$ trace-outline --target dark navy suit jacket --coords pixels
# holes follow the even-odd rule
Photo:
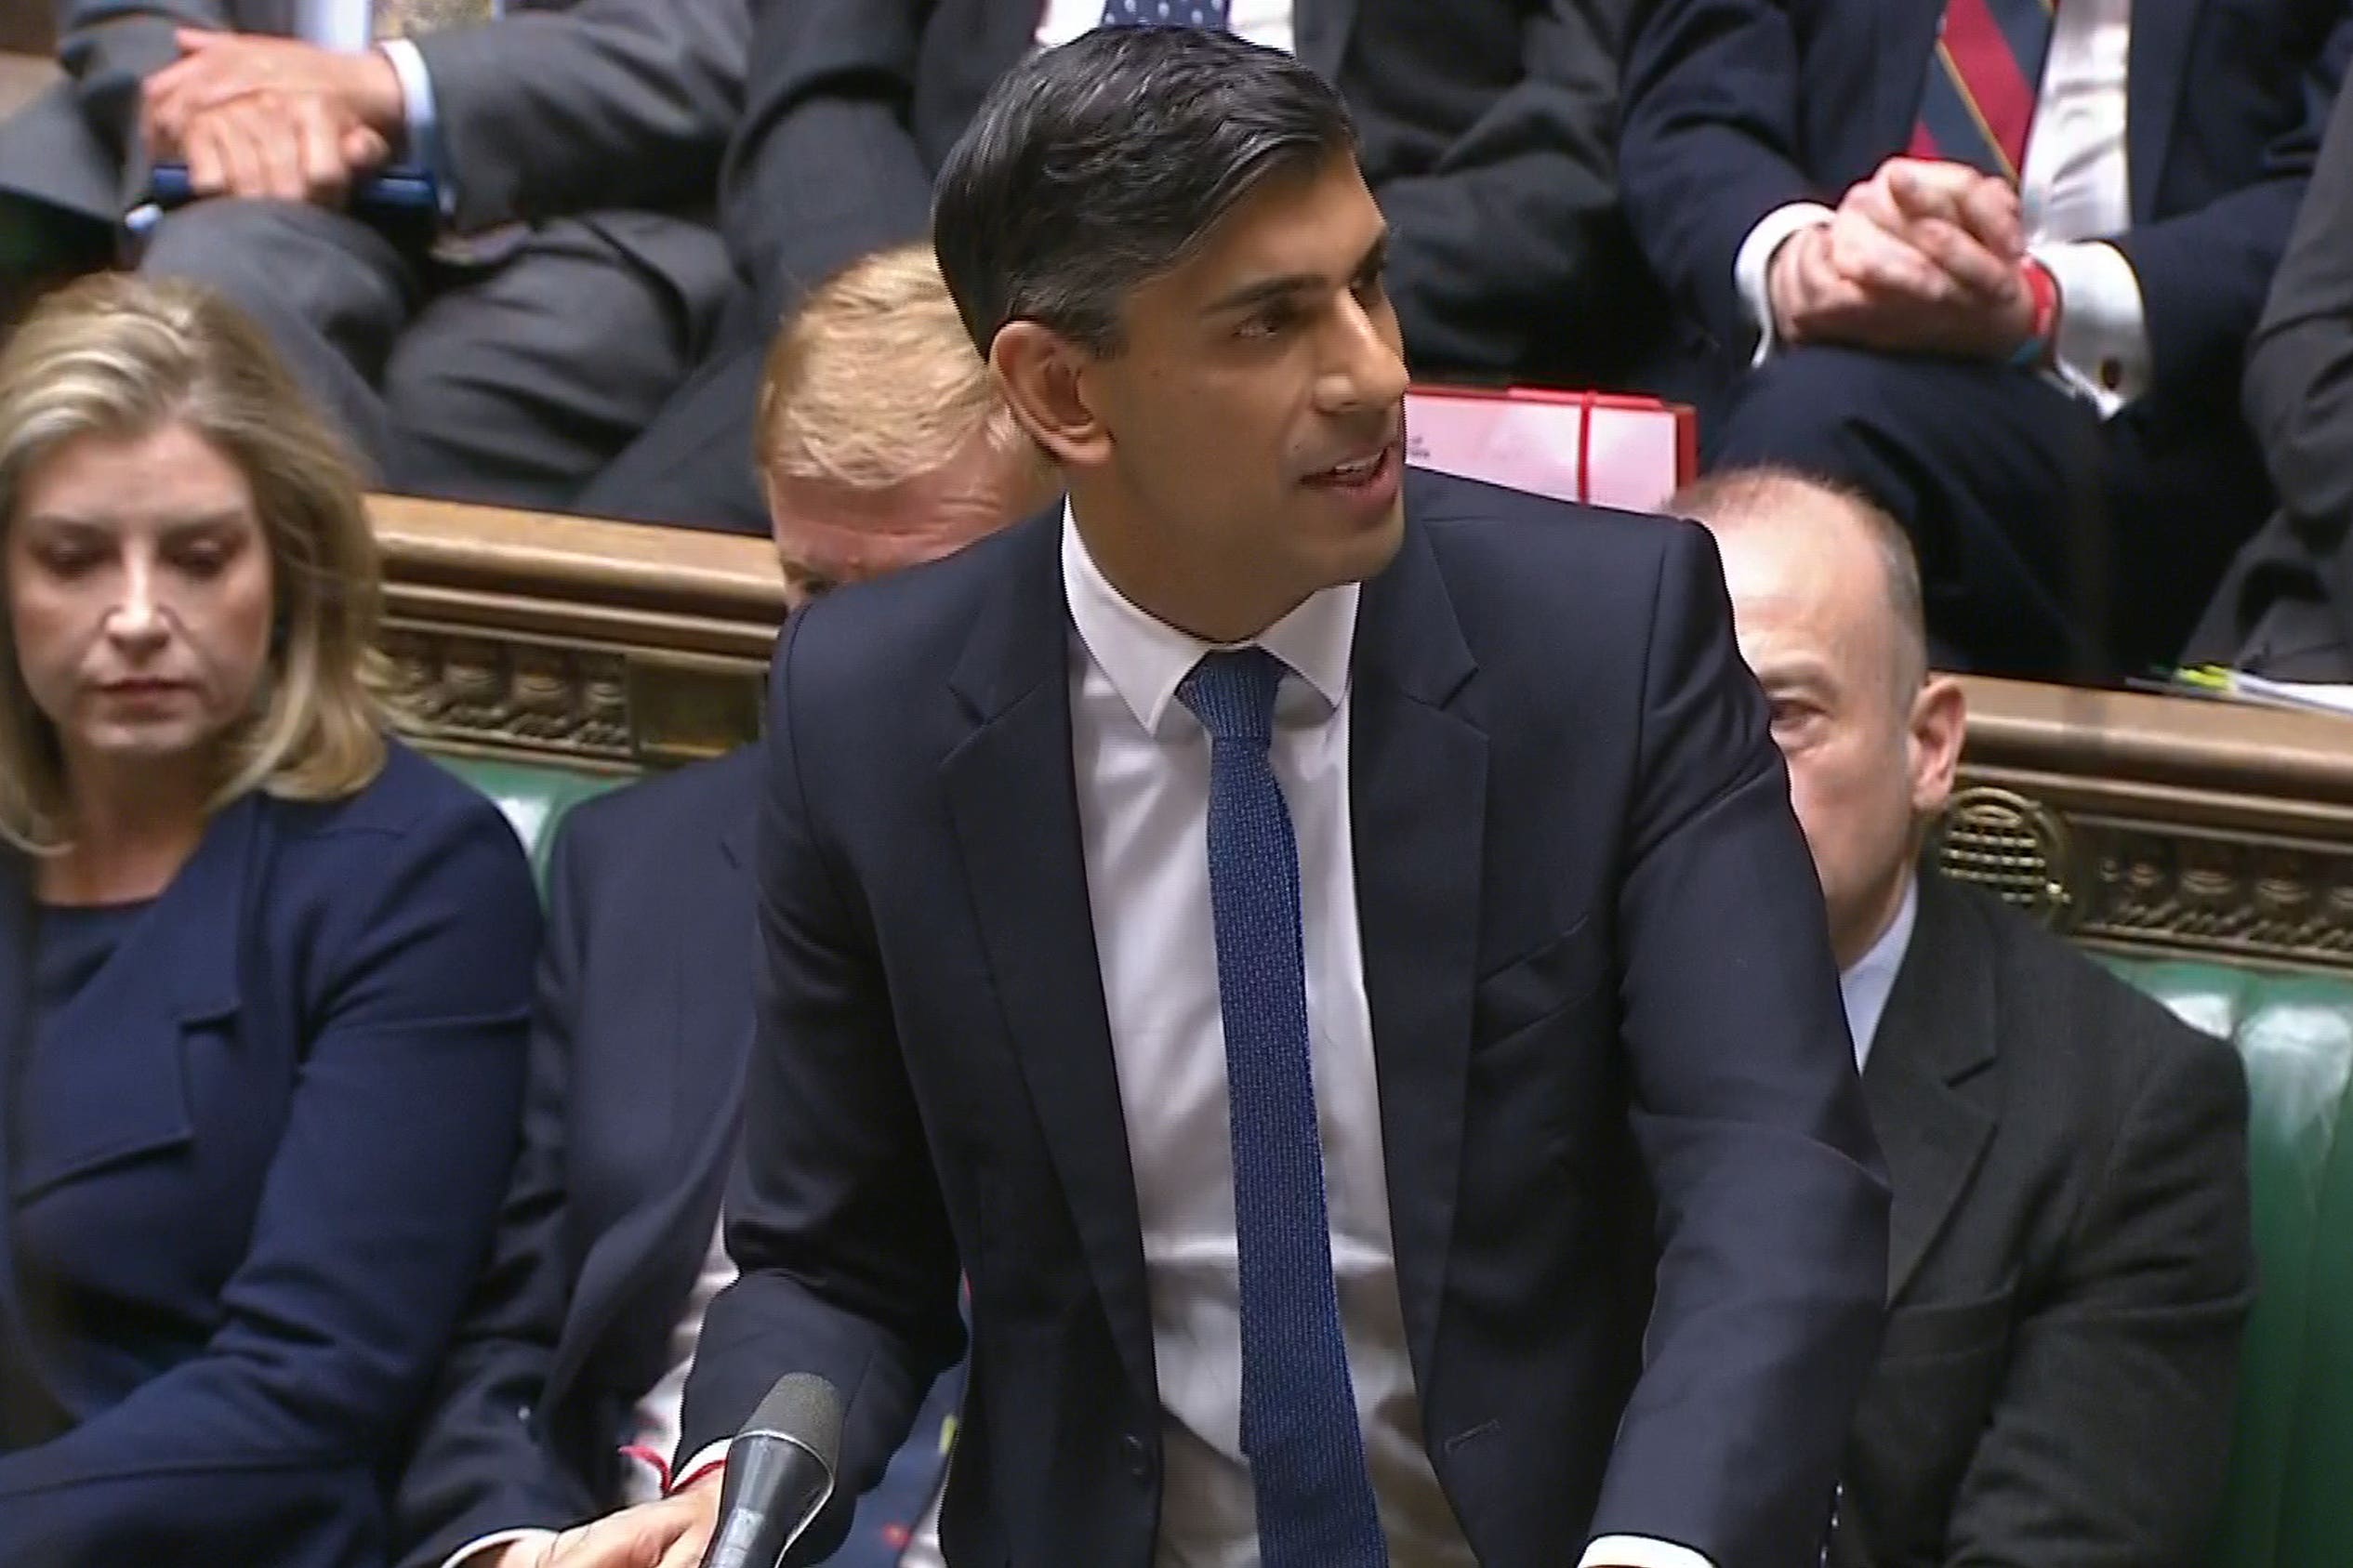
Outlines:
[[[1480,1561],[1502,1568],[1572,1561],[1591,1530],[1686,1542],[1726,1568],[1795,1568],[1815,1562],[1848,1417],[1875,1350],[1885,1273],[1887,1206],[1845,1032],[1819,895],[1755,684],[1738,659],[1714,549],[1693,525],[1593,511],[1417,471],[1400,555],[1364,588],[1353,652],[1350,782],[1361,927],[1404,1322],[1435,1470]],[[746,1274],[713,1305],[686,1395],[686,1447],[727,1435],[782,1372],[818,1371],[847,1392],[844,1482],[864,1484],[899,1443],[924,1387],[961,1347],[958,1268],[970,1274],[972,1356],[943,1537],[958,1568],[1146,1568],[1158,1511],[1161,1416],[1136,1198],[1093,929],[1077,815],[1057,509],[938,563],[826,597],[796,618],[776,656],[760,853],[762,993],[728,1240]]]
[[[0,1085],[0,1164],[9,1186],[0,1259],[0,1556],[13,1568],[266,1562],[276,1568],[371,1568],[389,1549],[387,1480],[480,1264],[514,1153],[538,910],[528,866],[511,828],[488,800],[398,745],[377,781],[347,801],[307,805],[249,795],[217,814],[193,857],[97,976],[49,1026],[73,1048],[40,1053],[45,1082],[28,1083],[30,882],[20,857],[0,861],[0,1018],[9,1071]]]
[[[764,772],[757,745],[586,802],[565,817],[554,849],[521,1153],[487,1271],[459,1332],[399,1493],[403,1561],[434,1568],[457,1548],[492,1532],[520,1527],[564,1528],[613,1507],[636,1400],[670,1366],[672,1334],[710,1246],[738,1128],[744,1068],[751,1048],[757,947],[751,846]],[[954,1410],[955,1388],[946,1386],[869,1513],[875,1524],[840,1561],[881,1567],[896,1558],[884,1528],[914,1523],[939,1472],[939,1421]]]
[[[1622,191],[1639,242],[1685,317],[1701,325],[1719,357],[1747,355],[1754,341],[1732,278],[1737,248],[1761,217],[1790,201],[1831,203],[1908,143],[1944,0],[1657,0],[1629,58],[1620,163]],[[2115,239],[2139,277],[2153,359],[2152,402],[2235,414],[2241,362],[2300,203],[2353,38],[2346,0],[2134,0],[2128,70],[2127,145],[2132,226]]]

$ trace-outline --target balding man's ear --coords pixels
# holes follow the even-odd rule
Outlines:
[[[1111,436],[1091,407],[1087,395],[1086,374],[1094,357],[1081,346],[1037,322],[1019,319],[1003,326],[992,341],[988,357],[1008,407],[1023,428],[1064,468],[1097,467],[1110,459]]]
[[[1952,793],[1966,731],[1966,701],[1959,681],[1952,677],[1932,673],[1913,698],[1909,734],[1913,810],[1923,820],[1941,814]]]

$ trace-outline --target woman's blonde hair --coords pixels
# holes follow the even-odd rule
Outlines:
[[[354,459],[316,415],[257,327],[226,303],[191,285],[110,273],[86,279],[48,297],[31,312],[0,354],[0,545],[16,523],[27,479],[46,456],[81,437],[130,441],[175,424],[186,427],[236,465],[249,483],[273,567],[274,629],[270,666],[257,711],[237,731],[215,808],[256,788],[289,799],[336,799],[356,793],[374,778],[385,761],[387,668],[376,649],[380,570]],[[55,727],[33,703],[19,661],[7,595],[0,593],[0,837],[33,852],[64,847],[70,810]]]

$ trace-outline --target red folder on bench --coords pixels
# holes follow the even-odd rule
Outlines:
[[[1521,389],[1497,389],[1415,387],[1407,395],[1408,459],[1423,467],[1562,499],[1634,510],[1654,510],[1698,471],[1697,414],[1688,407],[1636,396]]]

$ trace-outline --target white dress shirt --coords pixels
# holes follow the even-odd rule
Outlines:
[[[1293,51],[1293,7],[1289,0],[1232,0],[1228,15],[1230,31],[1248,41],[1288,53]],[[1100,26],[1104,9],[1104,0],[1048,0],[1037,36],[1039,46],[1051,47],[1067,42]]]
[[[1073,626],[1070,669],[1074,764],[1083,850],[1145,1258],[1163,1429],[1163,1495],[1156,1568],[1252,1568],[1258,1561],[1254,1496],[1239,1441],[1241,1359],[1234,1189],[1225,1061],[1206,842],[1210,755],[1208,734],[1174,693],[1210,645],[1157,620],[1124,599],[1102,574],[1066,516],[1061,561]],[[1392,1561],[1404,1568],[1476,1568],[1427,1456],[1396,1280],[1369,1012],[1357,918],[1349,801],[1349,667],[1359,590],[1352,585],[1319,592],[1255,639],[1288,667],[1277,697],[1269,758],[1290,811],[1298,850],[1311,1050],[1340,1316],[1368,1466]],[[1662,1542],[1621,1537],[1593,1542],[1582,1561],[1643,1568],[1709,1568],[1699,1553]]]
[[[1864,955],[1840,975],[1842,995],[1858,1073],[1866,1064],[1892,988],[1906,955],[1916,921],[1918,887],[1917,876],[1910,880],[1894,918]]]
[[[2147,390],[2152,368],[2142,295],[2130,263],[2108,240],[2125,231],[2131,217],[2126,125],[2131,0],[2067,0],[2057,8],[2020,179],[2021,211],[2029,251],[2047,267],[2059,285],[2064,305],[2052,373],[2066,389],[2108,416]],[[1760,362],[1778,346],[1766,283],[1771,257],[1793,232],[1831,220],[1830,207],[1804,201],[1773,210],[1752,230],[1736,255],[1735,282],[1760,336],[1754,358]]]

